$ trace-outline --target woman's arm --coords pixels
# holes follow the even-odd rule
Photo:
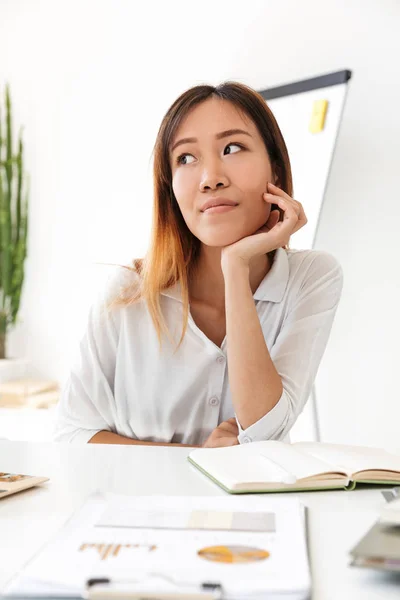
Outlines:
[[[250,288],[250,284],[244,281],[244,273],[239,270],[226,271],[226,309],[229,379],[235,412],[239,427],[239,441],[256,441],[264,439],[282,439],[289,431],[302,410],[310,394],[315,377],[327,343],[341,294],[343,281],[342,269],[336,259],[327,253],[319,252],[303,267],[306,271],[300,290],[293,300],[273,346],[269,351],[265,341]]]
[[[144,442],[139,440],[135,440],[107,431],[100,431],[93,436],[87,443],[102,444],[108,444],[131,445],[161,446],[195,447],[200,447],[198,446],[175,443],[151,442]]]
[[[269,183],[267,187],[272,192],[263,194],[266,203],[279,205],[284,219],[278,219],[277,210],[271,210],[267,223],[255,233],[223,248],[221,255],[221,264],[225,281],[225,304],[228,347],[229,379],[239,432],[238,440],[245,442],[267,439],[281,439],[287,434],[302,410],[311,390],[329,335],[341,293],[342,285],[342,271],[335,259],[326,253],[319,253],[309,265],[300,289],[292,302],[270,353],[266,344],[254,302],[249,280],[249,265],[253,257],[265,255],[272,250],[285,247],[293,234],[308,222],[302,205],[277,186]]]
[[[249,281],[249,266],[241,263],[229,262],[224,270],[225,288],[226,331],[230,389],[236,416],[242,428],[246,429],[272,410],[281,397],[283,389],[281,378],[276,369],[272,360],[265,341]]]

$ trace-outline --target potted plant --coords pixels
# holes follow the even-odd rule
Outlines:
[[[24,164],[22,128],[19,133],[15,153],[13,147],[12,109],[9,86],[5,87],[4,108],[0,106],[0,381],[12,379],[15,374],[15,368],[26,362],[22,359],[9,358],[7,354],[7,335],[17,322],[24,277],[24,265],[27,253],[28,209],[28,202],[29,194],[27,177],[24,172]]]

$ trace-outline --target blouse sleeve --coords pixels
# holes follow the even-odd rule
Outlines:
[[[335,315],[341,295],[343,284],[343,275],[342,268],[333,256],[325,252],[318,252],[308,268],[299,291],[294,300],[270,353],[272,359],[282,381],[283,391],[280,399],[273,409],[244,431],[238,421],[239,433],[238,439],[240,443],[265,440],[276,440],[285,438],[303,409],[308,398],[327,344]]]
[[[91,307],[89,313],[85,332],[80,342],[77,358],[71,369],[65,385],[62,390],[60,401],[57,407],[54,434],[54,441],[86,443],[98,432],[104,430],[112,431],[115,420],[114,380],[118,339],[118,327],[115,313],[118,309],[108,307],[109,303],[119,290],[123,267],[118,267],[109,278],[105,287]]]

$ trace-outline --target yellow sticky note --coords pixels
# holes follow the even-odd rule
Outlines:
[[[312,133],[316,133],[320,132],[324,129],[326,114],[328,106],[328,100],[322,99],[324,100],[318,100],[314,101],[313,105],[311,118],[309,126],[309,131]]]

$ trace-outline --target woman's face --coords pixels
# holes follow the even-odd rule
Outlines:
[[[193,109],[179,127],[171,146],[170,157],[172,173],[172,187],[184,219],[190,231],[206,246],[223,247],[254,233],[265,224],[270,213],[270,205],[263,200],[263,194],[266,190],[268,181],[275,182],[270,161],[263,141],[254,123],[230,102],[216,98],[210,98]],[[231,201],[234,206],[204,210],[204,204],[210,200]],[[227,132],[240,129],[240,132]]]

